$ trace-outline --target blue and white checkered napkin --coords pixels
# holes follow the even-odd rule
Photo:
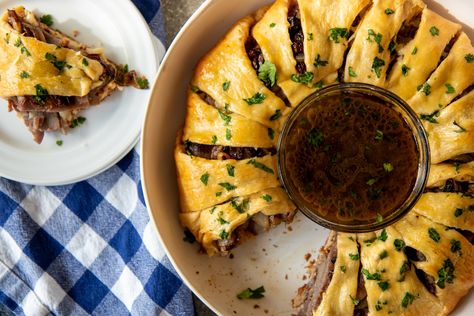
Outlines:
[[[135,148],[121,161],[107,171],[87,181],[65,186],[52,187],[30,186],[0,178],[0,314],[37,315],[84,315],[88,314],[105,315],[193,315],[192,295],[177,275],[161,247],[147,213],[140,182],[139,156]],[[162,38],[160,7],[158,0],[133,0],[145,17],[155,34]]]

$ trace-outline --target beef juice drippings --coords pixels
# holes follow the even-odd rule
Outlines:
[[[357,93],[351,93],[325,98],[313,103],[302,111],[292,126],[287,136],[285,164],[288,178],[306,204],[311,206],[311,210],[330,221],[347,224],[371,221],[385,217],[399,208],[410,194],[415,184],[418,170],[419,153],[413,133],[401,114],[382,99]]]

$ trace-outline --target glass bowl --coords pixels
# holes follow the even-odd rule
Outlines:
[[[283,185],[289,196],[295,204],[309,219],[322,226],[336,231],[358,233],[379,230],[397,221],[410,211],[424,190],[428,177],[430,162],[429,146],[426,133],[422,124],[415,113],[401,98],[387,90],[369,84],[357,83],[346,83],[328,86],[314,93],[301,102],[289,116],[283,127],[278,144],[278,172]],[[404,199],[393,207],[387,212],[380,210],[385,216],[378,215],[372,219],[342,220],[335,220],[321,211],[322,207],[318,207],[308,201],[304,198],[292,179],[292,170],[287,164],[287,158],[292,155],[288,152],[296,146],[289,145],[291,133],[301,133],[301,131],[294,131],[297,122],[308,119],[301,117],[306,115],[311,107],[333,98],[344,99],[352,96],[364,97],[381,102],[386,106],[398,112],[412,133],[418,154],[418,161],[415,179],[411,189]],[[351,144],[344,144],[344,146],[351,146]]]

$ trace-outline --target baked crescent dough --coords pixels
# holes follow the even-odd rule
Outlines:
[[[344,79],[348,82],[362,82],[372,84],[378,86],[385,86],[385,81],[386,73],[390,60],[389,44],[404,22],[408,20],[420,12],[425,6],[422,1],[414,0],[402,0],[398,1],[386,0],[375,0],[369,10],[364,17],[355,34],[354,42],[346,58],[345,73]],[[389,7],[394,13],[388,15],[384,12]],[[353,70],[353,75],[350,74],[349,67]]]
[[[474,162],[464,163],[466,164],[456,163],[444,163],[431,166],[428,180],[427,187],[440,187],[444,185],[448,179],[452,179],[459,182],[469,182],[474,180]]]
[[[400,57],[395,64],[387,82],[387,88],[405,100],[407,100],[415,94],[419,85],[425,83],[431,73],[438,65],[440,59],[445,48],[451,40],[461,28],[461,25],[452,22],[440,16],[427,8],[425,8],[422,13],[420,25],[413,40],[399,50]],[[433,27],[442,30],[434,41],[433,36],[429,30]],[[404,73],[405,66],[409,69]]]
[[[472,47],[470,40],[466,34],[462,32],[457,39],[448,55],[431,75],[427,82],[422,85],[420,89],[412,98],[408,100],[408,104],[418,113],[423,114],[431,114],[436,111],[447,106],[456,96],[460,95],[463,91],[474,83],[474,63],[466,61],[466,56],[474,54],[474,47]],[[454,88],[453,92],[449,93],[446,84],[450,85]]]
[[[71,96],[84,96],[89,93],[93,85],[105,70],[98,61],[85,57],[79,52],[66,48],[59,48],[55,45],[45,43],[30,37],[25,37],[17,32],[2,18],[0,24],[0,71],[2,75],[0,79],[0,96],[5,97],[24,95],[36,95],[35,85],[40,84],[52,95]],[[58,61],[64,61],[66,65],[63,70],[58,70],[51,61],[46,59],[46,54],[50,54],[56,57]],[[19,75],[23,72],[28,72],[29,78],[23,78]]]

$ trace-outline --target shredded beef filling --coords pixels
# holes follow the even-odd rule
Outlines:
[[[299,8],[296,4],[289,8],[288,17],[288,21],[290,25],[289,30],[290,38],[292,42],[292,48],[294,56],[297,62],[296,69],[297,73],[302,74],[306,72],[306,66],[304,60],[304,36],[302,28]]]
[[[427,273],[420,269],[415,268],[415,271],[418,278],[429,292],[434,295],[436,295],[436,287],[435,278],[432,276],[427,274]]]
[[[414,262],[423,262],[427,260],[426,256],[421,252],[411,247],[407,246],[404,249],[404,251],[409,260],[410,260]]]
[[[223,146],[213,145],[207,145],[190,142],[189,141],[185,143],[185,149],[188,154],[199,157],[207,159],[229,159],[242,160],[251,158],[256,157],[262,157],[270,154],[275,155],[277,150],[273,148],[268,148],[238,147]]]
[[[245,44],[245,49],[254,69],[258,71],[260,67],[265,61],[262,51],[255,39],[251,36],[249,36],[249,37]]]

